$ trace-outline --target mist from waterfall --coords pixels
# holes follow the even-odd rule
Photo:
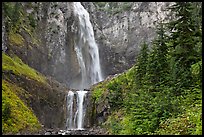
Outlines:
[[[77,27],[76,34],[74,41],[75,47],[74,47],[77,57],[78,62],[80,69],[80,75],[79,79],[75,82],[71,84],[71,88],[79,90],[74,93],[71,91],[68,92],[67,99],[67,117],[66,128],[69,129],[83,129],[83,124],[85,113],[86,108],[84,106],[85,98],[87,91],[84,91],[84,89],[88,89],[92,85],[103,80],[100,64],[98,47],[95,41],[93,27],[90,21],[89,14],[84,8],[81,4],[80,2],[74,2],[73,6],[74,8],[74,16],[77,23]],[[73,108],[74,106],[73,103],[75,98],[74,94],[75,95],[77,96],[76,105],[77,103],[75,111]],[[74,116],[72,115],[75,114]]]

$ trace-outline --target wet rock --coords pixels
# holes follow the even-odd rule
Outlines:
[[[51,135],[53,133],[49,132],[46,132],[45,135]]]
[[[92,128],[80,130],[67,130],[51,129],[47,129],[43,132],[45,133],[40,133],[43,135],[107,135],[107,131],[104,131],[106,130],[99,128],[101,127],[92,127]]]

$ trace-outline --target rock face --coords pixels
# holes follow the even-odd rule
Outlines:
[[[4,18],[2,18],[2,51],[6,52],[5,51],[7,50],[6,41],[5,33],[6,29],[5,31],[5,25]]]
[[[135,63],[135,59],[137,55],[140,50],[140,43],[144,41],[149,43],[153,40],[156,35],[155,30],[155,24],[162,20],[166,21],[172,17],[168,15],[169,11],[165,11],[167,7],[174,3],[166,2],[126,2],[108,3],[103,6],[99,6],[96,1],[95,3],[83,2],[83,4],[89,12],[91,16],[91,20],[94,27],[96,39],[99,46],[102,65],[102,69],[105,76],[111,75],[116,73],[120,73],[129,68]],[[113,10],[118,10],[118,12],[110,12],[110,10],[115,11]],[[105,10],[98,10],[103,9]]]
[[[42,42],[43,52],[44,53],[39,56],[44,56],[38,64],[42,64],[40,69],[38,66],[40,65],[36,65],[36,62],[31,64],[30,65],[34,67],[44,74],[49,75],[55,77],[58,81],[66,84],[69,85],[69,81],[78,75],[79,71],[79,67],[77,62],[77,58],[74,50],[73,43],[73,35],[75,27],[74,29],[73,27],[74,19],[72,15],[73,9],[72,11],[73,6],[72,5],[73,3],[56,2],[54,2],[49,3],[40,3],[41,6],[42,4],[41,12],[40,12],[36,15],[42,18],[38,21],[38,25],[39,29],[36,31],[40,34],[42,34],[40,38]],[[35,56],[35,52],[33,55]]]
[[[11,52],[19,56],[25,63],[34,68],[45,75],[54,77],[56,80],[69,86],[70,80],[78,76],[79,72],[79,66],[77,60],[76,54],[74,50],[74,46],[73,35],[76,29],[75,21],[73,17],[73,3],[65,2],[41,2],[23,3],[22,1],[21,5],[26,12],[27,16],[32,15],[36,22],[36,26],[35,31],[30,34],[25,30],[18,32],[23,38],[25,42],[20,46],[13,44],[9,44],[12,42],[6,42],[6,38],[9,37],[8,34],[3,33],[2,40],[3,41],[2,48],[5,52]],[[36,42],[32,42],[33,36],[36,40]],[[4,31],[4,24],[2,28]],[[3,36],[7,34],[7,37]]]
[[[46,84],[44,83],[38,82],[29,78],[25,76],[15,75],[11,70],[11,72],[3,71],[2,73],[3,79],[5,79],[11,82],[12,83],[14,83],[20,87],[28,93],[30,93],[26,96],[20,96],[20,97],[26,104],[28,106],[33,110],[34,114],[35,114],[42,125],[47,128],[58,128],[65,129],[66,119],[66,96],[68,89],[63,85],[51,78],[47,78],[47,82]]]
[[[120,73],[129,68],[135,63],[135,58],[140,49],[140,43],[144,41],[149,43],[155,36],[155,24],[161,20],[166,20],[171,17],[167,15],[169,11],[163,11],[173,3],[165,2],[128,2],[106,3],[105,6],[100,6],[95,2],[83,2],[82,5],[86,8],[90,15],[90,19],[94,29],[95,38],[99,48],[99,53],[102,70],[104,77],[118,73]],[[27,3],[22,3],[27,12],[28,15],[32,14],[37,23],[36,36],[39,43],[31,43],[29,34],[22,31],[21,34],[25,40],[24,47],[12,47],[5,44],[6,39],[4,31],[4,22],[2,28],[3,32],[2,37],[3,42],[2,47],[4,51],[8,48],[12,50],[16,54],[23,59],[23,61],[40,72],[53,77],[60,82],[64,83],[69,86],[72,80],[79,76],[80,71],[74,47],[74,34],[77,29],[76,20],[73,15],[73,2],[32,2],[30,7]]]
[[[89,129],[77,130],[69,130],[53,129],[46,129],[46,128],[36,133],[30,134],[33,135],[109,135],[108,131],[105,130],[99,127],[93,127]]]

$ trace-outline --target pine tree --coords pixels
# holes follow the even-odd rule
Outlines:
[[[172,42],[171,49],[171,57],[172,82],[172,86],[175,86],[174,91],[179,94],[180,93],[182,88],[188,88],[192,83],[192,78],[190,70],[192,64],[196,63],[199,59],[199,55],[196,49],[196,46],[199,41],[198,37],[199,37],[200,33],[195,19],[193,14],[195,10],[195,6],[194,3],[190,2],[177,2],[171,7],[171,11],[173,15],[175,12],[175,18],[174,20],[169,22],[168,26],[170,33],[169,40],[171,44]]]
[[[156,90],[156,86],[157,87],[161,86],[161,84],[166,84],[167,80],[166,78],[168,73],[168,67],[167,58],[168,48],[166,44],[166,36],[164,33],[164,27],[162,23],[160,23],[157,27],[157,34],[158,34],[157,38],[153,41],[153,45],[151,53],[150,52],[148,60],[147,75],[147,85],[151,86],[150,87],[150,89]]]
[[[135,77],[135,81],[137,85],[137,87],[141,87],[142,84],[145,76],[146,74],[147,63],[149,51],[148,46],[144,41],[141,46],[141,50],[136,60],[136,64],[135,69],[136,67],[135,75],[136,73]]]

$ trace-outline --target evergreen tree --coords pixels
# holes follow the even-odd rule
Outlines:
[[[156,90],[156,86],[157,87],[161,86],[161,84],[166,84],[167,80],[168,68],[167,58],[168,48],[166,44],[166,36],[164,33],[164,27],[162,23],[157,26],[157,34],[158,34],[157,38],[153,41],[153,45],[151,53],[149,54],[147,72],[147,85],[151,87],[149,88],[152,89]]]
[[[201,35],[199,31],[198,26],[195,19],[193,14],[191,13],[195,13],[195,7],[194,3],[190,2],[177,2],[171,7],[171,11],[173,15],[175,12],[175,19],[169,23],[168,22],[168,27],[170,31],[169,41],[171,42],[171,55],[172,81],[172,86],[174,86],[174,92],[179,94],[180,93],[182,88],[189,88],[192,83],[192,78],[190,70],[192,64],[196,63],[199,59],[199,55],[196,49],[196,46],[199,41],[198,37]]]
[[[135,69],[136,67],[135,75],[136,73],[135,77],[135,81],[137,85],[137,87],[141,87],[142,84],[145,76],[146,75],[146,71],[148,58],[149,51],[148,46],[144,41],[142,45],[141,44],[141,49],[139,54],[136,60],[136,64]]]

